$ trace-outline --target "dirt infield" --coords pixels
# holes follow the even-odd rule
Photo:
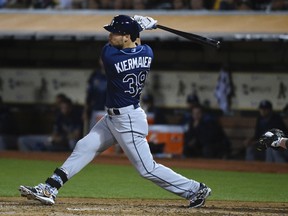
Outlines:
[[[45,215],[61,216],[80,215],[126,215],[130,216],[145,215],[149,216],[156,215],[191,215],[200,216],[204,215],[221,216],[232,216],[237,215],[260,216],[264,215],[275,216],[281,216],[288,215],[288,203],[278,203],[223,201],[212,201],[208,200],[204,208],[196,209],[189,209],[185,206],[186,202],[182,200],[168,200],[126,199],[99,199],[77,198],[58,198],[55,206],[45,206],[41,205],[36,201],[28,201],[27,199],[19,197],[0,197],[0,215],[22,215],[32,216]],[[157,161],[170,167],[193,168],[220,170],[225,170],[278,173],[288,173],[288,164],[278,164],[278,165],[260,162],[227,161],[217,160],[187,160],[177,158],[175,159],[156,159]],[[62,161],[68,156],[68,153],[22,153],[10,151],[6,152],[0,152],[0,158],[9,158]],[[94,160],[93,163],[117,164],[128,165],[129,161],[122,155],[118,156],[104,155]]]
[[[0,202],[1,210],[0,215],[42,216],[51,215],[55,216],[86,215],[112,215],[139,216],[137,215],[148,216],[158,215],[173,216],[189,215],[198,216],[234,216],[238,215],[259,216],[282,216],[287,215],[288,209],[288,205],[283,203],[260,203],[238,202],[230,202],[208,201],[204,207],[197,209],[190,209],[183,205],[183,200],[145,200],[135,199],[131,200],[123,199],[97,199],[61,198],[57,200],[57,204],[53,206],[44,206],[35,201],[28,201],[20,197],[18,198],[0,198]]]

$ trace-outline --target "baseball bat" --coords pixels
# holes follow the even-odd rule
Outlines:
[[[158,28],[175,34],[192,41],[199,44],[204,45],[208,45],[218,49],[219,47],[220,49],[220,41],[215,40],[210,38],[195,34],[178,30],[165,26],[157,24],[156,28]]]

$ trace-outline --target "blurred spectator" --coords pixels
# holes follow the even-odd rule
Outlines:
[[[177,10],[189,9],[188,8],[188,4],[187,6],[186,1],[182,0],[172,0],[172,9]]]
[[[250,0],[237,0],[237,10],[241,10],[243,11],[248,10],[252,10],[252,5]]]
[[[54,8],[56,6],[56,2],[53,0],[32,0],[31,3],[31,7],[35,9],[43,9]]]
[[[67,99],[69,98],[63,93],[60,93],[55,96],[55,100],[53,105],[52,107],[52,111],[55,112],[59,113],[60,112],[60,108],[62,101],[66,100]]]
[[[196,92],[197,91],[193,91],[192,93],[188,95],[186,99],[187,109],[183,114],[183,126],[184,124],[187,131],[189,126],[189,125],[192,120],[192,111],[194,107],[200,105],[199,97],[198,96]]]
[[[155,109],[154,102],[154,97],[150,94],[145,94],[141,96],[141,106],[146,113],[154,113]]]
[[[189,4],[190,2],[190,9],[195,10],[201,10],[206,9],[204,6],[204,0],[190,0]]]
[[[204,8],[207,10],[212,10],[215,2],[215,0],[204,0],[203,3]]]
[[[286,161],[285,157],[285,153],[284,153],[280,151],[275,151],[271,148],[268,148],[267,151],[260,152],[256,150],[256,143],[263,134],[267,131],[273,128],[277,128],[283,131],[286,136],[288,132],[288,131],[286,126],[283,120],[280,115],[279,115],[273,111],[273,107],[271,102],[267,100],[262,100],[259,105],[259,115],[256,122],[255,129],[254,137],[246,141],[246,160],[264,160],[267,162],[284,162]]]
[[[52,137],[52,144],[56,145],[51,149],[54,150],[72,150],[77,141],[82,137],[82,127],[83,127],[82,123],[81,112],[77,109],[76,108],[70,99],[66,99],[61,102],[60,107],[60,112],[61,112],[58,116],[54,125]]]
[[[116,0],[112,1],[102,0],[89,0],[88,5],[89,8],[109,10],[128,10],[135,9],[140,10],[145,9],[145,0],[137,0],[133,1],[129,0]]]
[[[89,5],[89,0],[72,0],[72,9],[88,9]]]
[[[156,4],[157,4],[157,0],[147,0],[146,3],[146,9],[154,9]]]
[[[126,10],[130,10],[133,9],[134,6],[138,7],[135,5],[139,3],[139,8],[140,6],[140,4],[144,3],[143,1],[145,0],[136,0],[138,1],[134,0],[122,0],[122,9]]]
[[[142,10],[146,9],[146,1],[144,0],[133,0],[132,3],[132,9],[137,10]]]
[[[102,0],[98,0],[99,4],[100,4],[100,8],[103,9],[112,9],[113,7],[113,1]]]
[[[213,6],[214,10],[235,10],[236,8],[236,4],[235,0],[215,0],[214,7]]]
[[[124,7],[123,0],[113,0],[113,8],[111,9],[118,10],[124,9]]]
[[[150,9],[171,9],[172,7],[172,3],[171,1],[163,0],[148,0],[147,4],[147,8]]]
[[[56,8],[59,9],[65,10],[66,9],[72,9],[72,5],[73,1],[71,0],[59,0],[58,4]],[[79,5],[78,1],[77,4],[78,5]]]
[[[73,149],[77,141],[81,138],[82,134],[82,126],[81,113],[75,109],[74,105],[70,99],[66,98],[65,100],[61,101],[60,106],[60,113],[55,112],[55,122],[53,126],[52,135],[32,135],[22,136],[18,138],[18,149],[21,151],[68,151]]]
[[[268,11],[281,11],[288,10],[288,1],[286,0],[271,0],[271,3],[268,5],[267,10]]]
[[[288,102],[284,107],[281,113],[282,116],[286,118],[288,117]]]
[[[188,106],[189,110],[191,110],[196,106],[200,104],[199,98],[197,94],[195,93],[197,92],[194,92],[190,94],[187,96],[186,102]]]
[[[192,114],[192,118],[190,122],[188,130],[185,134],[185,139],[183,151],[183,155],[186,157],[192,157],[215,158],[221,158],[223,159],[229,157],[230,147],[230,143],[221,125],[219,124],[217,119],[212,116],[205,113],[201,105],[195,105],[193,109],[191,110]]]
[[[99,113],[100,112],[105,110],[105,105],[107,85],[107,81],[102,61],[99,57],[98,66],[90,76],[88,80],[88,83],[86,95],[86,99],[84,112],[84,116],[85,122],[89,122],[89,129],[90,129],[96,124]],[[89,131],[85,131],[85,133],[87,132]]]
[[[251,0],[251,3],[253,10],[260,10],[264,11],[267,10],[267,9],[269,6],[272,0]]]
[[[252,10],[254,5],[252,0],[215,0],[213,8],[216,10]]]
[[[141,96],[141,107],[143,108],[147,115],[147,119],[149,124],[165,124],[167,123],[166,118],[163,112],[155,106],[154,102],[154,98],[152,94],[145,94]]]
[[[2,100],[2,98],[0,95],[0,150],[7,149],[9,144],[10,136],[12,133],[13,135],[13,121],[12,114],[8,106],[5,105]]]
[[[0,0],[0,9],[5,7],[7,2],[7,0]]]
[[[89,0],[88,5],[89,9],[105,9],[103,10],[107,9],[106,10],[108,9],[112,9],[112,3],[113,3],[112,1],[102,0]]]
[[[28,0],[24,1],[20,0],[0,0],[0,8],[25,8],[44,9],[48,8],[63,9],[92,9],[115,10],[129,10],[160,9],[166,10],[170,9],[177,10],[187,9],[198,10],[259,10],[268,11],[287,10],[288,6],[287,0],[132,0],[117,0],[113,1],[107,0]]]

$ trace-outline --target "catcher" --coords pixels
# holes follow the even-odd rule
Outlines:
[[[271,148],[275,149],[273,150],[288,149],[288,138],[283,137],[285,136],[282,130],[276,129],[271,129],[261,136],[258,143],[257,150],[261,151],[265,150],[270,147]]]

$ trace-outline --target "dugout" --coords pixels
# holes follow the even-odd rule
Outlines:
[[[193,43],[170,33],[160,30],[142,33],[142,41],[149,44],[154,50],[155,58],[152,68],[162,74],[182,72],[196,72],[200,74],[217,75],[221,66],[225,63],[229,63],[233,72],[249,75],[253,73],[260,74],[272,75],[276,74],[285,77],[288,71],[288,13],[284,12],[263,13],[259,12],[228,12],[224,13],[199,11],[181,11],[183,12],[158,10],[140,11],[98,11],[86,10],[80,11],[0,10],[0,58],[1,84],[0,93],[5,102],[12,108],[17,134],[42,133],[50,130],[51,118],[46,112],[51,102],[20,99],[14,96],[9,95],[5,89],[9,85],[3,77],[4,71],[24,70],[24,73],[30,70],[37,70],[41,73],[49,73],[55,69],[87,70],[93,70],[96,66],[101,47],[107,42],[107,34],[101,26],[110,22],[113,16],[117,14],[136,14],[152,16],[161,24],[174,28],[218,39],[222,42],[222,46],[218,50]],[[239,128],[239,118],[247,123],[240,124],[246,129],[253,126],[253,120],[241,118],[255,118],[256,101],[240,105],[241,98],[236,101],[234,108],[235,120],[225,116],[222,121],[234,128]],[[174,105],[172,102],[167,104],[163,103],[159,106],[168,117],[172,124],[179,122],[185,105],[183,101],[179,103],[175,100]],[[288,98],[275,100],[277,111],[281,111]],[[217,106],[213,105],[210,110],[221,117],[221,112]],[[81,107],[83,103],[79,100],[77,104]],[[23,126],[22,121],[31,123]],[[244,134],[249,136],[250,130]],[[236,139],[241,141],[242,137]],[[81,92],[83,97],[85,92]]]

